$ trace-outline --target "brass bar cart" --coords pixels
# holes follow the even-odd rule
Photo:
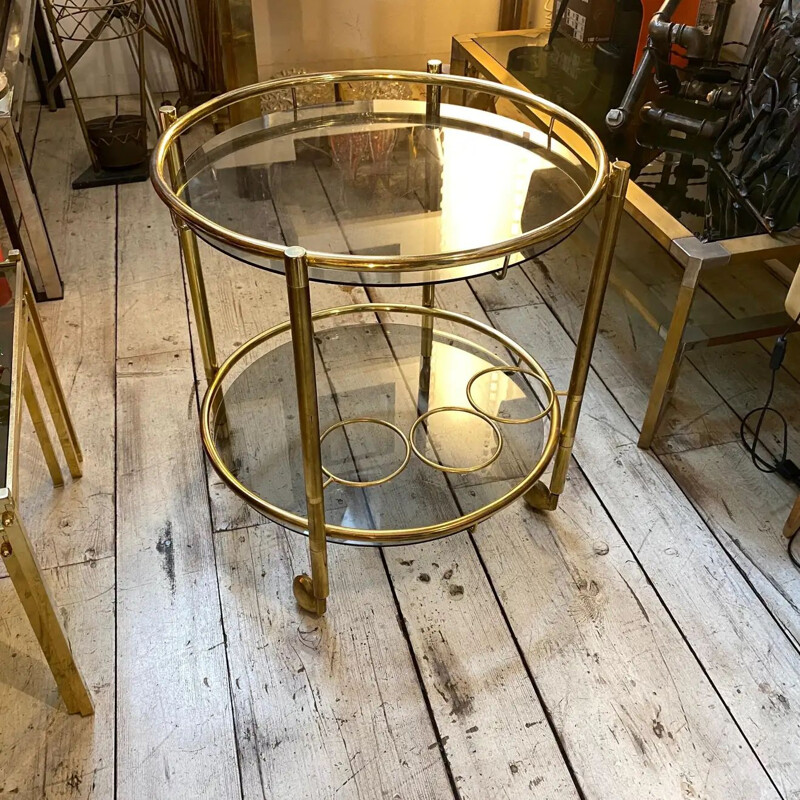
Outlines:
[[[565,482],[626,190],[629,165],[610,162],[597,136],[572,114],[524,91],[466,77],[442,75],[440,62],[429,62],[428,72],[349,71],[290,76],[231,91],[176,119],[173,107],[161,108],[164,131],[152,156],[151,179],[179,228],[208,385],[201,411],[202,441],[215,470],[233,491],[263,515],[309,537],[310,573],[296,576],[293,591],[302,609],[324,614],[329,590],[327,543],[386,545],[422,542],[470,529],[522,496],[537,509],[555,509]],[[558,392],[542,366],[518,344],[491,326],[436,306],[435,284],[490,274],[502,280],[511,267],[556,246],[603,200],[602,229],[568,390]],[[197,243],[196,236],[241,261],[285,275],[289,319],[249,339],[218,366]],[[422,286],[421,303],[372,301],[311,312],[310,281],[371,288]],[[258,98],[264,113],[215,135],[205,120],[240,103],[250,109]],[[552,120],[545,132],[503,112],[530,108]],[[566,129],[592,154],[587,160],[558,134]],[[184,158],[181,136],[207,139]]]

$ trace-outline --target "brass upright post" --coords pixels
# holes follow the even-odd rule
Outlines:
[[[540,481],[524,497],[532,507],[551,511],[556,508],[559,496],[564,489],[593,351],[599,327],[601,312],[609,278],[618,231],[623,212],[630,168],[626,162],[616,161],[611,165],[599,245],[595,257],[584,311],[576,348],[576,353],[566,400],[559,444],[555,457],[549,489]]]
[[[430,387],[431,365],[434,320],[432,316],[424,315],[421,320],[421,358],[418,388],[418,396],[417,409],[419,414],[423,414],[428,410]],[[427,308],[433,308],[435,304],[435,283],[423,284],[422,293],[422,305]]]
[[[322,464],[320,442],[320,431],[315,370],[314,341],[306,251],[301,247],[288,247],[284,257],[295,372],[307,511],[311,575],[302,574],[295,577],[293,587],[295,598],[302,608],[312,613],[323,614],[326,609],[326,599],[329,593]]]
[[[213,333],[203,277],[199,250],[195,233],[173,214],[174,221],[179,233],[181,250],[184,258],[197,331],[207,382],[210,383],[218,369]],[[180,191],[183,168],[183,156],[180,143],[178,139],[168,154],[168,167],[173,190]],[[159,110],[162,132],[177,120],[177,109],[170,105],[162,105]]]
[[[426,88],[426,124],[438,125],[440,120],[440,113],[442,88],[438,85],[428,85]],[[437,59],[432,59],[427,61],[427,72],[430,74],[441,74],[443,65],[441,61]]]

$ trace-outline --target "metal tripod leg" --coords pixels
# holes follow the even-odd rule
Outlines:
[[[307,510],[311,575],[302,574],[295,577],[293,587],[295,598],[303,609],[316,614],[324,614],[329,590],[320,434],[315,367],[314,345],[306,251],[299,247],[288,247],[285,252],[285,267],[294,359]]]

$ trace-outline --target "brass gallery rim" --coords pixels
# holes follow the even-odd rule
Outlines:
[[[466,474],[479,471],[493,464],[501,454],[503,446],[503,436],[497,425],[485,414],[473,408],[461,406],[442,406],[431,409],[417,417],[410,430],[409,436],[410,444],[417,458],[428,466],[439,471],[457,474]],[[426,457],[414,443],[414,436],[418,427],[433,416],[443,413],[458,413],[471,415],[485,422],[493,431],[496,442],[495,449],[484,461],[470,466],[460,467],[437,462]],[[428,438],[431,439],[430,432]]]
[[[556,394],[548,380],[543,379],[542,374],[516,366],[491,366],[481,370],[470,378],[467,384],[466,392],[469,403],[475,410],[492,421],[505,424],[526,424],[538,421],[549,415],[556,400]],[[532,378],[541,383],[546,393],[548,402],[540,413],[526,418],[507,418],[492,414],[480,407],[473,396],[473,387],[476,381],[485,376],[495,372],[500,372],[504,374],[519,374]]]
[[[255,256],[278,259],[284,259],[287,246],[259,239],[233,231],[205,217],[180,198],[167,177],[167,160],[173,145],[194,125],[231,105],[275,91],[324,84],[365,81],[405,82],[485,93],[548,115],[551,121],[551,130],[558,121],[587,145],[594,159],[594,175],[590,186],[583,198],[562,215],[521,235],[488,245],[458,251],[402,256],[358,255],[307,251],[308,266],[343,270],[361,270],[374,272],[425,271],[475,264],[512,254],[571,231],[594,207],[604,195],[610,172],[608,156],[598,136],[588,125],[566,110],[531,93],[490,81],[460,76],[408,71],[346,70],[336,72],[295,75],[271,80],[236,89],[212,99],[181,116],[160,137],[151,157],[150,174],[155,191],[177,216],[193,230]]]
[[[323,463],[321,467],[323,472],[329,479],[323,483],[323,489],[327,487],[334,482],[347,486],[359,488],[367,488],[387,483],[400,474],[409,463],[412,451],[412,447],[409,437],[405,435],[401,429],[392,423],[376,417],[358,417],[341,420],[328,427],[320,436],[320,445],[325,440],[327,436],[336,430],[355,424],[374,424],[387,428],[396,434],[404,444],[405,452],[400,466],[387,475],[378,479],[368,480],[352,480],[343,478],[332,473]]]
[[[350,544],[404,544],[432,540],[465,530],[485,520],[527,492],[541,476],[557,450],[561,425],[561,410],[558,402],[553,402],[548,433],[538,459],[529,472],[518,484],[490,503],[462,516],[424,527],[378,530],[350,528],[326,523],[326,536],[329,541]],[[288,320],[253,337],[238,348],[223,363],[206,391],[201,410],[201,432],[204,447],[218,475],[236,494],[257,511],[274,521],[296,531],[308,531],[308,519],[274,505],[242,484],[225,464],[217,447],[213,431],[216,411],[224,406],[223,384],[226,378],[237,364],[251,352],[273,339],[292,330]],[[513,340],[501,332],[461,314],[440,309],[397,303],[371,303],[324,309],[311,314],[314,322],[346,316],[380,312],[416,315],[423,318],[433,318],[462,325],[497,341],[527,368],[536,373],[555,395],[555,390],[549,378],[535,359]]]

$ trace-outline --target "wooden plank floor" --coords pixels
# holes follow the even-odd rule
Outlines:
[[[738,443],[739,419],[764,396],[770,341],[691,353],[652,453],[635,446],[660,341],[618,295],[608,298],[567,490],[558,512],[543,516],[518,503],[470,533],[422,546],[379,550],[333,547],[331,611],[323,620],[303,615],[293,603],[290,578],[306,561],[305,541],[256,515],[222,486],[202,457],[197,418],[202,372],[170,215],[147,184],[72,192],[69,181],[87,162],[73,114],[70,108],[39,117],[32,167],[65,280],[66,299],[41,308],[86,455],[84,478],[53,491],[27,421],[23,449],[24,513],[98,709],[93,720],[67,717],[8,579],[0,574],[0,798],[192,799],[318,798],[632,800],[800,800],[800,575],[787,559],[781,529],[797,490],[754,469]],[[499,282],[490,277],[439,288],[439,304],[495,325],[535,353],[559,386],[567,382],[594,234],[589,224],[565,244]],[[287,315],[283,279],[236,263],[202,245],[219,351],[223,353]],[[697,317],[708,320],[775,310],[786,287],[757,265],[714,277],[697,303]],[[617,255],[660,295],[675,294],[678,271],[631,221],[625,221]],[[790,455],[800,448],[800,342],[792,342],[775,398],[790,421]],[[316,308],[366,299],[363,289],[313,285]],[[89,117],[127,108],[127,98],[89,100]],[[417,300],[418,290],[368,290],[372,299]]]

